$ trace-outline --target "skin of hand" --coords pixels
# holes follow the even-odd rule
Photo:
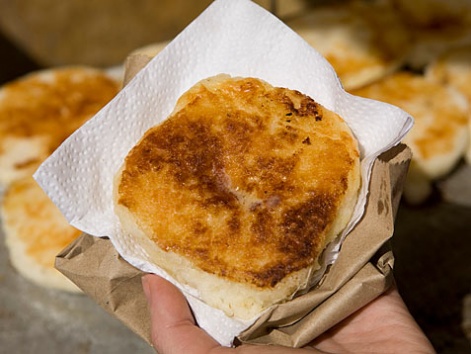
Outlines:
[[[436,352],[411,315],[395,287],[373,301],[303,348],[291,348],[275,346],[242,345],[235,348],[222,347],[202,329],[197,326],[184,296],[177,288],[167,281],[160,277],[152,274],[148,274],[142,277],[143,289],[148,301],[151,318],[152,342],[156,350],[160,354],[266,354],[289,354],[328,353],[332,354],[365,353],[380,353],[384,354],[401,353],[431,354]]]

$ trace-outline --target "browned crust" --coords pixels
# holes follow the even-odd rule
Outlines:
[[[175,252],[187,258],[202,270],[228,279],[261,287],[272,287],[288,275],[313,264],[325,246],[326,237],[353,178],[358,178],[359,154],[355,140],[342,119],[299,92],[282,88],[274,88],[259,80],[251,78],[224,79],[214,84],[208,81],[196,86],[181,98],[173,115],[161,124],[148,131],[126,158],[118,188],[118,203],[128,209],[135,217],[138,225],[162,250]]]

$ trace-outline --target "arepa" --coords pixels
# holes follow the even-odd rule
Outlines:
[[[62,214],[32,177],[32,176],[13,181],[6,190],[1,203],[1,219],[11,263],[22,276],[43,287],[73,292],[79,292],[78,288],[67,278],[54,268],[54,262],[57,254],[82,233],[80,231],[70,226]]]
[[[126,233],[138,240],[157,266],[161,267],[178,281],[197,290],[202,300],[236,318],[250,319],[271,305],[288,300],[300,289],[307,288],[311,273],[319,267],[319,258],[325,246],[343,231],[353,213],[360,184],[360,160],[358,144],[345,120],[299,92],[274,86],[255,78],[233,78],[227,75],[218,75],[199,82],[181,96],[169,118],[148,131],[129,153],[116,177],[114,190],[115,210]]]
[[[443,85],[450,85],[454,87],[464,94],[471,105],[471,45],[458,47],[444,53],[434,61],[427,66],[425,72],[426,77],[431,80]],[[465,156],[467,163],[471,164],[471,138]],[[468,120],[468,127],[471,137],[471,111]]]
[[[116,95],[120,88],[120,83],[101,70],[78,66],[72,67],[56,68],[36,71],[3,85],[0,89],[0,186],[4,187],[16,179],[32,175],[37,168],[67,137],[96,113]]]
[[[398,69],[406,60],[410,44],[410,36],[404,25],[387,3],[376,1],[363,2],[359,1],[346,1],[341,3],[325,4],[316,7],[302,15],[286,21],[287,24],[328,60],[335,70],[345,89],[355,89],[373,82]]]
[[[413,155],[407,180],[404,189],[404,196],[407,201],[413,204],[419,204],[423,202],[431,195],[433,181],[443,177],[450,173],[464,155],[469,143],[469,132],[468,127],[469,105],[465,97],[457,90],[429,80],[421,75],[405,71],[401,71],[361,89],[350,91],[352,94],[392,104],[401,108],[410,114],[415,120],[414,126],[403,141],[411,148]]]

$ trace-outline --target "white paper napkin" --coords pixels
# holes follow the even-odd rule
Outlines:
[[[249,0],[216,0],[137,75],[111,102],[60,146],[40,167],[34,177],[74,227],[95,236],[109,236],[116,249],[128,262],[144,271],[157,273],[172,281],[165,273],[153,264],[141,246],[122,232],[119,222],[113,211],[113,178],[128,152],[148,129],[165,119],[171,113],[178,98],[193,85],[202,79],[222,73],[239,76],[260,78],[275,86],[295,89],[310,96],[319,103],[341,115],[351,127],[361,145],[363,185],[359,202],[349,229],[355,224],[362,215],[367,193],[369,174],[374,159],[382,152],[397,144],[411,127],[412,119],[403,111],[390,105],[352,96],[343,90],[333,69],[321,55],[313,49],[299,36],[274,16]],[[253,323],[231,318],[199,301],[197,291],[176,284],[185,293],[200,326],[223,345],[231,345],[233,338]]]

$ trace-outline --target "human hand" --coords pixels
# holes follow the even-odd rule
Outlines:
[[[289,348],[278,346],[268,346],[242,345],[236,348],[222,347],[202,329],[196,325],[186,300],[179,290],[170,283],[155,275],[147,274],[142,279],[144,292],[148,300],[151,317],[152,337],[152,343],[159,354],[228,354],[232,353],[245,354],[285,354],[340,353],[344,354],[353,353],[428,353],[435,353],[433,348],[410,314],[396,289],[392,289],[369,304],[303,348]]]

